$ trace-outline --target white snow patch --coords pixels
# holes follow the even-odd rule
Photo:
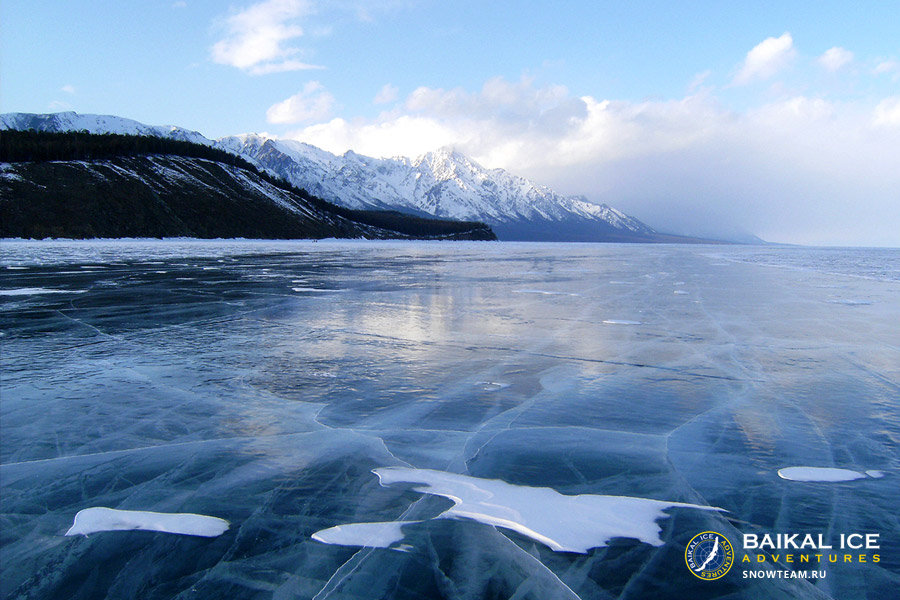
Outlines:
[[[405,525],[416,523],[419,521],[396,521],[392,522],[374,522],[345,524],[318,531],[312,535],[313,539],[323,543],[348,546],[371,547],[387,548],[403,540],[404,534],[401,528]]]
[[[625,320],[608,319],[608,320],[601,321],[605,324],[616,325],[639,325],[643,323],[639,321]]]
[[[18,288],[14,289],[0,290],[0,296],[26,296],[42,294],[76,293],[84,293],[86,290],[65,290],[45,288]]]
[[[531,289],[524,289],[522,290],[514,290],[514,293],[532,294],[545,295],[559,295],[577,297],[581,294],[574,293],[560,292],[543,290]]]
[[[676,506],[706,510],[723,510],[715,507],[624,496],[589,495],[564,495],[552,489],[514,485],[500,480],[491,480],[434,470],[399,467],[386,467],[373,470],[382,485],[401,483],[420,484],[415,488],[418,492],[449,498],[455,505],[434,518],[473,520],[511,530],[543,544],[555,551],[586,553],[592,548],[605,546],[615,537],[633,538],[655,546],[663,545],[657,520],[668,516],[664,511]],[[317,532],[313,539],[352,546],[367,546],[379,541],[397,542],[400,527],[410,522],[397,522],[397,524],[369,523],[349,524]]]
[[[811,482],[842,482],[865,478],[866,475],[857,471],[839,468],[825,467],[796,466],[784,468],[778,470],[778,476],[784,479],[792,481]]]
[[[142,530],[208,537],[217,537],[229,529],[229,522],[220,518],[190,513],[165,513],[142,511],[121,510],[102,507],[91,507],[80,511],[76,514],[73,526],[66,532],[65,536],[82,535],[103,531],[126,530]]]
[[[476,385],[480,386],[483,391],[496,391],[510,387],[511,384],[507,383],[486,381],[480,381]]]

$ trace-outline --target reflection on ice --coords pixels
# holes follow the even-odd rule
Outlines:
[[[500,480],[491,480],[427,469],[414,469],[402,467],[386,467],[373,470],[383,486],[398,483],[413,483],[417,492],[445,497],[455,504],[435,518],[469,519],[511,530],[541,543],[556,551],[587,553],[590,549],[605,546],[614,538],[634,538],[654,546],[663,545],[657,520],[668,516],[664,511],[677,507],[711,510],[723,510],[718,508],[677,502],[668,502],[636,497],[583,494],[579,495],[564,495],[550,488],[513,485]],[[402,539],[401,525],[408,523],[360,523],[338,526],[315,533],[312,538],[328,543],[357,546],[388,546]]]
[[[104,531],[127,530],[142,530],[207,537],[218,537],[230,527],[228,521],[215,517],[190,513],[164,513],[145,511],[120,510],[101,507],[92,507],[78,512],[71,528],[66,532],[65,536],[84,535]]]

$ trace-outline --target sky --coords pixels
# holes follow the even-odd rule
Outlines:
[[[139,2],[3,0],[0,4],[0,112],[76,112],[119,115],[153,125],[174,124],[213,138],[252,131],[297,139],[339,154],[349,149],[371,156],[412,156],[450,145],[489,168],[503,168],[561,192],[612,205],[663,231],[699,235],[747,231],[773,242],[824,245],[900,246],[900,0],[842,2],[642,1],[296,0],[143,0]]]

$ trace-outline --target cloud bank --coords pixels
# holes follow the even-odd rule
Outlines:
[[[783,85],[778,75],[799,58],[790,33],[766,39],[748,52],[730,83],[718,89],[708,84],[709,72],[694,80],[684,98],[666,100],[622,101],[575,94],[562,85],[539,85],[526,76],[514,82],[499,76],[488,80],[478,89],[419,87],[400,100],[397,88],[385,86],[376,99],[388,108],[375,118],[316,118],[331,111],[333,100],[318,84],[272,107],[268,116],[272,123],[311,123],[285,134],[339,154],[349,149],[372,156],[414,156],[450,144],[488,167],[500,167],[571,194],[583,194],[593,201],[609,203],[662,230],[693,235],[712,235],[746,230],[772,241],[804,243],[900,245],[900,97],[840,100]],[[836,47],[806,61],[809,73],[823,67],[836,73],[856,59],[850,51]],[[752,83],[766,81],[771,85],[757,93],[741,92],[743,108],[735,109],[723,100]],[[886,66],[878,77],[891,76]]]

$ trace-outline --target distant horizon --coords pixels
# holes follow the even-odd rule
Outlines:
[[[847,249],[900,249],[900,245],[855,245],[809,244],[773,241],[764,239],[751,232],[743,232],[749,237],[755,237],[761,241],[755,244],[751,242],[731,240],[724,238],[694,236],[686,235],[682,237],[694,237],[707,240],[713,245],[720,243],[728,245],[740,245],[774,247],[781,247]],[[209,138],[203,132],[182,127],[174,123],[163,123],[159,124],[143,123],[135,119],[119,115],[103,115],[70,111],[62,111],[47,113],[36,113],[18,112],[0,113],[0,117],[19,114],[42,116],[54,116],[70,114],[83,117],[113,117],[135,122],[143,126],[165,128],[176,128],[200,135],[206,139],[213,142],[230,137],[249,135],[257,135],[276,140],[300,141],[266,133],[247,132],[218,138]],[[571,243],[575,244],[586,243],[632,243],[688,245],[697,244],[692,242],[574,242],[562,241],[494,240],[510,243]],[[414,160],[446,148],[456,152],[452,145],[435,149],[416,156],[376,157],[381,159],[394,160],[399,159]],[[90,238],[85,241],[92,239],[113,241],[118,239],[153,240],[159,238]],[[302,241],[306,240],[270,240],[262,238],[256,240],[249,238],[233,238],[250,241]],[[41,240],[78,241],[82,238],[45,238]],[[657,229],[658,233],[665,235],[683,235],[662,229]],[[167,240],[183,239],[202,241],[209,238],[161,238]],[[27,238],[0,238],[0,241],[22,240],[27,242]],[[336,153],[316,147],[321,150],[337,157]],[[365,240],[384,242],[389,240]],[[310,241],[322,241],[311,238]],[[345,152],[354,152],[352,149]],[[542,185],[539,181],[534,183]]]
[[[659,230],[701,237],[720,231],[747,232],[779,243],[847,247],[900,247],[900,58],[895,20],[900,1],[817,5],[796,1],[760,5],[704,1],[687,7],[651,0],[627,4],[574,2],[559,6],[407,0],[374,3],[367,0],[242,0],[226,8],[211,0],[180,0],[150,5],[40,4],[11,0],[0,5],[3,24],[0,102],[4,112],[110,114],[153,125],[170,123],[213,139],[250,132],[301,141],[339,155],[348,150],[370,157],[413,157],[449,145],[488,168],[501,168],[568,195],[584,195],[591,203],[611,205]]]

